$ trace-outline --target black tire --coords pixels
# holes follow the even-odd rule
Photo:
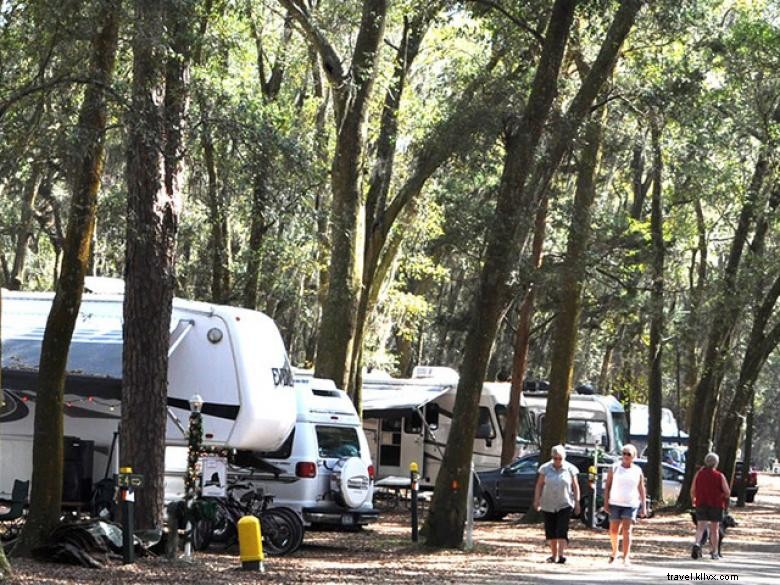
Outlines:
[[[289,554],[298,548],[302,539],[302,532],[298,532],[296,523],[287,513],[278,511],[280,509],[270,509],[263,512],[260,517],[263,546],[264,552],[270,556],[281,556]],[[300,533],[300,539],[297,537]]]
[[[288,517],[291,525],[294,529],[292,546],[287,554],[290,554],[296,552],[302,544],[304,538],[305,530],[303,522],[300,516],[293,509],[282,507],[277,508],[273,508],[273,510]]]
[[[592,527],[592,517],[593,513],[590,496],[585,496],[581,502],[581,511],[580,518],[586,527]],[[596,526],[600,528],[609,528],[609,516],[604,512],[603,508],[599,508],[596,512]]]
[[[473,518],[478,521],[493,520],[502,520],[507,514],[496,511],[495,505],[490,496],[483,492],[480,492],[474,496],[474,505]]]
[[[229,512],[221,501],[217,501],[217,506],[215,512],[215,517],[212,522],[212,526],[210,542],[219,543],[228,546],[234,543],[237,539],[237,530]]]
[[[212,540],[214,527],[214,520],[202,519],[196,521],[192,530],[192,540],[193,548],[197,551],[203,551],[207,550]]]

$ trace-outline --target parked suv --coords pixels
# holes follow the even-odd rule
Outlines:
[[[290,508],[299,514],[305,525],[356,527],[375,521],[379,515],[372,505],[374,470],[366,438],[356,411],[348,396],[331,381],[314,378],[301,372],[296,372],[297,419],[293,430],[281,447],[273,452],[240,451],[236,454],[230,475],[263,488],[264,492],[274,496],[271,506]]]
[[[757,481],[758,477],[758,472],[751,467],[748,472],[745,496],[745,501],[749,503],[753,502],[757,493],[758,489]],[[738,497],[738,490],[741,480],[742,482],[743,462],[741,461],[736,462],[734,479],[732,487],[731,497]]]

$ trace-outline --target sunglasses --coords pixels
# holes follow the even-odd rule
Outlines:
[[[633,457],[633,454],[629,452],[623,452],[622,455],[625,456]]]

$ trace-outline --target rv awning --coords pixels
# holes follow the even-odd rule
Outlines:
[[[363,418],[385,418],[395,416],[403,416],[417,411],[417,409],[445,394],[452,386],[433,385],[397,384],[387,383],[389,384],[374,384],[363,387]]]

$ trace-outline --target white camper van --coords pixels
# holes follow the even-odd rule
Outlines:
[[[580,447],[585,448],[599,446],[609,453],[619,455],[624,444],[628,442],[628,429],[624,408],[617,399],[610,395],[582,394],[572,393],[569,400],[566,445],[575,448]],[[531,412],[537,433],[541,436],[543,427],[548,396],[546,392],[525,392],[524,397],[528,408]]]
[[[268,450],[279,449],[295,424],[296,406],[292,373],[283,341],[274,322],[262,313],[231,307],[174,299],[170,328],[167,442],[171,445],[187,445],[184,434],[189,414],[189,398],[199,393],[203,398],[204,443],[241,449]],[[75,476],[77,487],[72,494],[65,493],[64,499],[87,499],[93,483],[119,469],[115,439],[120,419],[122,360],[122,295],[84,295],[69,352],[65,390],[64,427],[66,436],[73,438],[66,445],[66,481]],[[9,495],[15,479],[29,479],[32,472],[32,438],[41,342],[54,294],[3,292],[2,313],[2,381],[5,401],[0,408],[0,495]],[[76,451],[69,461],[67,451]]]
[[[248,481],[275,496],[271,507],[285,507],[296,511],[306,525],[354,527],[367,524],[376,520],[378,516],[372,505],[374,470],[369,447],[354,405],[344,391],[337,389],[333,381],[314,378],[307,371],[295,370],[295,390],[297,401],[297,416],[294,428],[279,449],[264,452],[239,450],[229,471],[230,475],[244,482]],[[276,471],[268,470],[268,465],[258,465],[258,459],[275,467]]]
[[[394,379],[366,377],[363,383],[363,424],[369,443],[378,479],[390,477],[409,477],[409,463],[415,462],[419,465],[421,487],[430,489],[434,486],[450,431],[459,374],[451,368],[417,367],[411,379]],[[508,401],[497,399],[490,386],[486,384],[480,397],[478,425],[474,441],[473,459],[477,472],[499,467],[502,447],[502,436]],[[526,416],[523,410],[521,418],[519,445],[531,444],[530,425],[522,423]]]
[[[630,442],[635,445],[641,455],[647,446],[649,427],[649,407],[645,404],[632,403],[630,407]],[[664,447],[687,445],[688,434],[680,429],[673,412],[668,408],[662,408],[661,417],[661,440]],[[684,450],[668,450],[669,462],[684,467]]]

